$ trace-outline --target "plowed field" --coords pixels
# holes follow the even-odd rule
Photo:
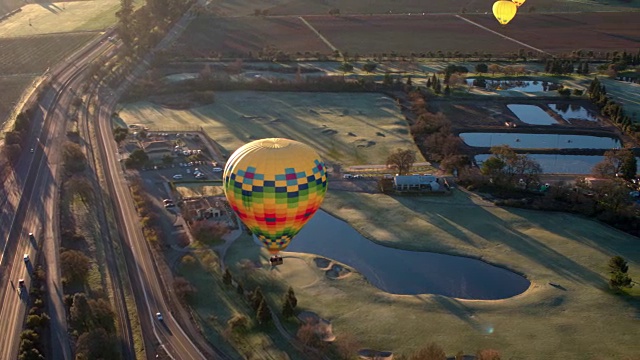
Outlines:
[[[40,74],[49,67],[57,63],[74,50],[87,42],[97,34],[93,33],[76,33],[74,34],[67,34],[45,35],[29,37],[9,38],[0,38],[0,75],[21,74]]]
[[[261,18],[257,17],[229,18],[213,18],[201,17],[194,20],[180,38],[174,44],[174,50],[184,56],[208,57],[212,52],[219,52],[226,55],[245,55],[249,52],[256,53],[269,46],[273,46],[279,50],[290,53],[310,51],[315,52],[328,53],[332,50],[318,38],[301,20],[296,17]]]

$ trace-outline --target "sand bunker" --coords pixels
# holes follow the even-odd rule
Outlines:
[[[336,263],[332,260],[320,257],[315,257],[314,261],[317,267],[321,270],[325,270],[325,273],[328,278],[336,280],[337,279],[342,279],[352,274],[352,271],[342,265]]]
[[[358,351],[358,355],[361,359],[372,360],[389,360],[393,359],[393,353],[388,351],[380,351],[369,349],[362,349]]]
[[[327,342],[331,342],[335,341],[336,337],[332,331],[332,326],[330,321],[319,317],[316,313],[309,311],[302,311],[298,316],[298,318],[302,323],[312,325],[314,328],[314,332],[319,336],[321,340]]]
[[[364,139],[359,139],[355,141],[354,142],[355,146],[361,148],[368,148],[376,145],[376,143],[377,142]]]
[[[337,264],[333,264],[330,269],[326,271],[326,276],[332,279],[340,279],[348,276],[351,275],[351,271],[349,269],[345,268],[342,266]]]
[[[331,264],[332,264],[332,261],[328,259],[319,257],[314,258],[314,260],[317,267],[323,270],[327,270],[329,269]]]

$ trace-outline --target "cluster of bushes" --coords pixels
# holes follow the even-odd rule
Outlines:
[[[76,339],[75,350],[77,360],[87,360],[94,359],[115,360],[121,358],[117,349],[118,343],[118,337],[116,332],[114,319],[115,315],[112,310],[109,301],[103,298],[92,299],[82,292],[65,296],[65,303],[69,317],[69,322],[73,330],[72,332]]]
[[[32,110],[27,110],[18,114],[12,130],[5,134],[5,144],[3,151],[10,163],[15,164],[20,157],[29,140],[29,135],[32,123],[31,119],[32,115]]]
[[[420,148],[425,157],[430,161],[439,162],[442,168],[447,171],[451,171],[455,168],[469,165],[469,160],[467,156],[462,153],[462,144],[460,138],[454,135],[451,129],[450,121],[444,114],[430,112],[427,107],[425,95],[420,91],[412,91],[408,96],[412,106],[412,110],[416,117],[410,127],[415,142]]]
[[[45,351],[44,346],[41,339],[48,327],[50,319],[45,310],[43,295],[45,291],[45,273],[42,267],[38,266],[35,270],[33,275],[30,294],[32,307],[30,308],[26,322],[26,326],[20,337],[20,344],[18,360],[34,360],[45,359],[44,355]]]

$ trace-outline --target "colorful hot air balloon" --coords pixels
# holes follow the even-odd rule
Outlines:
[[[513,4],[514,2],[518,8],[525,3],[526,0],[512,0]]]
[[[515,16],[517,11],[517,7],[515,3],[511,1],[507,0],[498,0],[493,5],[493,13],[496,18],[500,24],[505,25],[509,23]]]
[[[311,218],[321,205],[327,190],[327,176],[325,165],[316,152],[309,146],[296,141],[280,138],[268,138],[254,141],[244,145],[233,153],[226,164],[223,175],[223,184],[225,195],[230,205],[244,223],[273,255],[286,248],[292,239]]]

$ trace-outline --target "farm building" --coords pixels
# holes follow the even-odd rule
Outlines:
[[[443,192],[446,190],[445,181],[432,175],[398,175],[393,178],[393,189],[399,192]]]

